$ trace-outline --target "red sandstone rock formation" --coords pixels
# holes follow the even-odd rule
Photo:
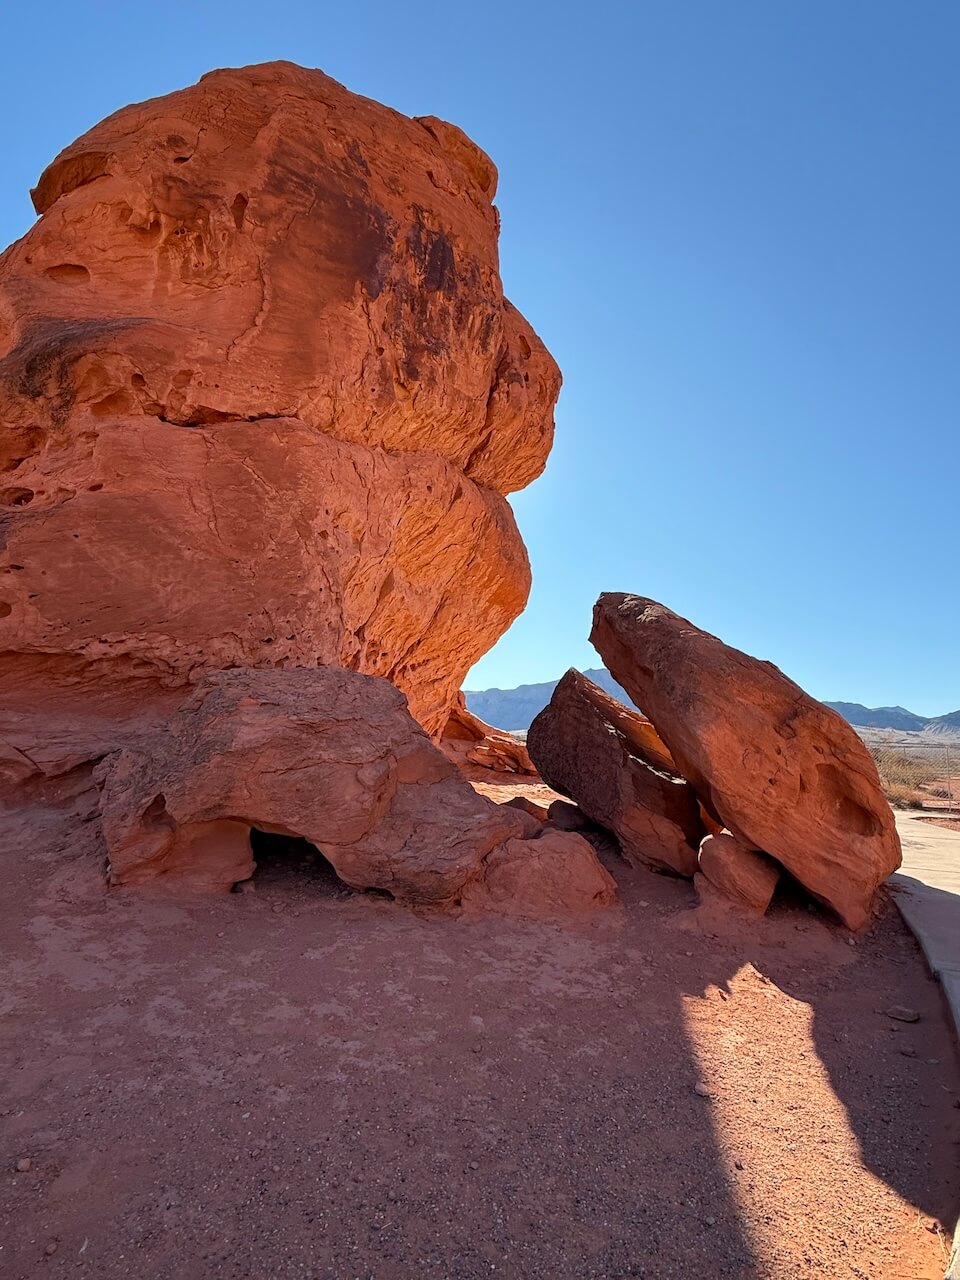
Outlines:
[[[211,73],[190,89],[118,111],[61,153],[40,178],[33,198],[41,219],[0,258],[0,500],[5,537],[0,584],[0,690],[13,699],[29,687],[33,726],[3,752],[15,773],[40,758],[52,772],[116,744],[111,726],[166,713],[172,695],[206,671],[231,666],[282,668],[335,665],[388,678],[407,695],[413,715],[435,737],[442,731],[465,673],[521,612],[529,588],[529,564],[505,496],[539,474],[550,447],[559,371],[531,328],[504,297],[498,272],[494,165],[457,127],[432,118],[414,120],[348,91],[318,71],[277,63]]]
[[[459,692],[443,732],[441,746],[447,756],[461,767],[472,764],[493,770],[533,776],[536,772],[524,744],[510,735],[487,724],[467,709],[464,694]]]
[[[900,864],[900,847],[891,811],[881,791],[876,768],[861,739],[841,717],[812,698],[774,666],[737,651],[655,602],[635,595],[602,594],[595,608],[591,639],[613,675],[653,723],[680,768],[707,807],[746,847],[770,854],[854,929],[867,923],[875,889]]]
[[[615,886],[584,839],[554,831],[516,808],[496,804],[478,795],[408,714],[402,695],[390,683],[339,669],[272,671],[237,670],[206,675],[161,730],[111,756],[100,766],[102,823],[110,860],[110,883],[125,886],[160,881],[224,890],[254,873],[251,828],[304,838],[319,849],[347,885],[385,890],[398,901],[447,909],[496,910],[519,914],[588,910],[614,902]]]
[[[582,814],[616,835],[626,859],[692,877],[697,867],[697,847],[704,832],[694,791],[679,775],[667,750],[651,724],[635,712],[631,712],[573,668],[558,682],[549,704],[530,725],[527,742],[531,757],[546,784],[575,800]],[[557,820],[551,805],[550,818]]]
[[[777,864],[758,851],[750,849],[729,832],[723,831],[718,834],[709,834],[701,841],[698,857],[698,873],[694,878],[700,897],[709,900],[715,896],[750,914],[763,915],[770,905],[780,874]]]

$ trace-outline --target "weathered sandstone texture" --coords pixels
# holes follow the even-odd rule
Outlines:
[[[268,672],[242,669],[205,675],[159,732],[109,757],[98,767],[102,824],[110,860],[109,879],[113,885],[180,882],[198,888],[225,890],[254,873],[250,829],[304,838],[320,850],[347,885],[384,890],[399,901],[445,909],[496,910],[519,914],[587,910],[611,904],[616,896],[614,884],[584,839],[555,831],[513,807],[500,806],[478,795],[409,715],[402,695],[388,682],[335,668]]]
[[[746,847],[770,854],[813,894],[835,910],[851,929],[867,923],[875,889],[900,864],[900,847],[891,810],[882,793],[875,765],[857,733],[837,714],[816,701],[769,662],[760,661],[730,647],[654,601],[636,595],[602,594],[595,608],[591,639],[613,675],[650,720],[702,802]]]
[[[467,709],[464,694],[459,692],[443,732],[441,746],[447,756],[461,767],[472,764],[497,771],[531,775],[536,773],[525,745],[505,732],[488,725]]]
[[[710,897],[713,890],[721,898],[750,914],[763,915],[769,906],[780,876],[778,865],[759,851],[750,849],[728,831],[717,834],[709,834],[701,841],[698,857],[698,874],[695,878],[695,883],[702,897]]]
[[[32,687],[33,725],[8,752],[13,770],[59,768],[111,746],[112,724],[166,714],[168,696],[217,668],[342,667],[387,678],[407,695],[412,714],[434,738],[443,730],[465,673],[521,612],[530,584],[525,551],[504,495],[530,482],[544,468],[560,374],[541,342],[503,295],[498,269],[495,166],[459,129],[434,118],[412,119],[351,93],[321,72],[275,63],[208,74],[194,87],[118,111],[62,152],[43,173],[33,194],[40,220],[0,257],[0,695]]]
[[[697,847],[704,833],[694,789],[679,776],[668,751],[648,720],[623,706],[578,671],[570,669],[558,683],[548,705],[531,724],[526,745],[545,783],[576,801],[582,813],[617,836],[626,859],[692,877],[697,867]]]

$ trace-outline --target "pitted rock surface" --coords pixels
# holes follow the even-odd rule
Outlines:
[[[97,707],[109,704],[128,721],[210,670],[232,665],[266,668],[332,664],[388,678],[407,695],[413,715],[435,738],[442,731],[465,673],[521,612],[530,586],[526,554],[505,496],[542,471],[549,449],[560,373],[539,339],[503,294],[498,268],[495,166],[457,127],[432,118],[415,120],[352,93],[321,72],[276,63],[211,73],[191,88],[116,112],[60,153],[33,191],[40,220],[0,258],[0,506],[4,527],[0,597],[0,690],[14,698],[29,683],[37,734],[9,749],[54,762],[101,751]],[[66,727],[49,706],[66,690],[72,719]]]

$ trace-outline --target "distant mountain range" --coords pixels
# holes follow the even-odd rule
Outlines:
[[[557,680],[542,683],[522,685],[512,689],[490,689],[482,691],[465,691],[467,706],[472,712],[491,725],[508,730],[526,730],[535,717],[549,701]],[[894,731],[900,734],[918,735],[926,739],[960,738],[960,710],[938,717],[928,718],[917,715],[901,707],[867,708],[861,704],[844,702],[827,702],[827,706],[831,707],[857,728]],[[588,669],[584,674],[609,693],[628,705],[632,705],[629,697],[606,669]]]

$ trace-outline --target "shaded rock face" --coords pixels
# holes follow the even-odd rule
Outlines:
[[[697,846],[704,833],[696,796],[691,786],[678,775],[671,756],[651,724],[640,715],[625,708],[573,668],[558,682],[548,706],[536,717],[528,732],[527,747],[545,783],[575,800],[583,814],[616,835],[627,859],[692,877],[697,866]]]
[[[65,756],[82,755],[91,717],[105,700],[140,707],[216,668],[336,665],[385,677],[406,693],[412,712],[431,735],[439,736],[466,671],[522,610],[530,584],[526,555],[505,496],[539,474],[550,447],[559,371],[531,328],[504,297],[498,271],[495,166],[458,128],[432,118],[414,120],[351,93],[320,72],[277,63],[211,73],[190,89],[118,111],[65,150],[44,172],[33,195],[41,220],[0,258],[0,502],[4,539],[0,585],[0,691],[37,679],[42,687],[72,690],[76,732]]]
[[[707,808],[748,848],[769,853],[814,895],[835,910],[851,929],[867,923],[875,889],[900,864],[900,847],[891,810],[882,794],[874,762],[856,733],[841,717],[812,698],[774,666],[732,648],[655,602],[642,597],[610,593],[601,596],[596,606],[591,639],[608,668],[650,720]]]
[[[695,881],[701,897],[709,899],[711,891],[715,891],[724,902],[733,904],[748,914],[763,915],[769,906],[780,876],[778,865],[763,854],[746,846],[729,832],[723,831],[718,834],[708,834],[701,843],[698,856],[698,872]]]
[[[242,670],[207,674],[159,731],[111,756],[99,766],[101,820],[110,859],[109,879],[114,886],[162,882],[223,891],[254,874],[250,829],[303,838],[320,850],[346,885],[383,890],[399,901],[445,909],[496,910],[519,914],[587,910],[609,905],[615,898],[614,884],[583,839],[550,831],[528,815],[479,797],[409,715],[401,694],[388,682],[336,669],[267,672]]]

